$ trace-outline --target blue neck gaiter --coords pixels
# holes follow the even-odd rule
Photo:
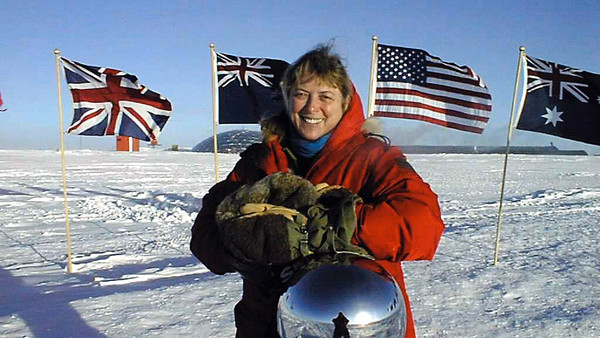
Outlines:
[[[332,133],[329,133],[316,140],[312,141],[307,140],[302,138],[297,135],[292,136],[290,142],[293,153],[299,156],[306,158],[311,158],[321,151],[329,139]]]

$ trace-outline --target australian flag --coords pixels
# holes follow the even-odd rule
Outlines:
[[[527,90],[524,105],[516,128],[526,130],[553,135],[590,144],[600,145],[600,75],[555,63],[527,56]]]
[[[253,124],[259,122],[261,118],[280,113],[284,108],[283,96],[279,84],[282,76],[289,64],[285,61],[275,59],[259,58],[248,58],[219,53],[217,53],[217,67],[219,102],[219,124]]]
[[[67,131],[71,134],[103,136],[108,135],[115,135],[128,136],[147,141],[157,140],[158,136],[172,113],[172,107],[170,101],[161,95],[140,84],[136,76],[114,69],[86,65],[61,57],[61,61],[65,71],[66,79],[72,94],[74,111],[73,121]]]

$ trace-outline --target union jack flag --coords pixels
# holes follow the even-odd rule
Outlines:
[[[526,56],[527,65],[526,69],[527,87],[525,99],[516,128],[552,135],[596,145],[600,145],[600,84],[600,75],[588,72],[575,68],[535,58],[530,56]]]
[[[585,93],[583,89],[589,87],[582,75],[580,76],[581,70],[571,67],[565,66],[552,62],[541,60],[530,56],[526,56],[527,60],[527,75],[528,79],[527,92],[530,93],[541,88],[548,87],[550,97],[558,97],[559,101],[563,99],[564,90],[568,92],[581,102],[587,103],[590,97]]]
[[[219,122],[223,124],[232,124],[257,123],[261,118],[276,114],[284,109],[283,97],[279,85],[281,77],[289,65],[286,61],[264,58],[249,58],[217,53],[217,67],[219,98]]]
[[[128,136],[147,141],[156,140],[171,114],[172,108],[170,101],[161,95],[140,84],[136,76],[116,69],[86,65],[61,57],[61,62],[65,71],[65,76],[71,92],[73,100],[74,113],[73,120],[67,132],[71,134],[103,136],[108,135],[115,135]]]

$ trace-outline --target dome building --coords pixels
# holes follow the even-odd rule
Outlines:
[[[262,140],[262,134],[260,131],[244,130],[232,130],[217,134],[217,144],[219,153],[240,153],[246,149],[250,145],[254,143],[260,143]],[[212,136],[202,141],[192,148],[192,152],[207,152],[212,153],[214,150],[213,138]]]

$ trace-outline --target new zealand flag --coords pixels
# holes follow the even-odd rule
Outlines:
[[[584,71],[552,62],[542,60],[527,56],[527,91],[524,105],[516,128],[553,135],[590,144],[600,145],[600,75]]]
[[[221,53],[217,53],[217,66],[219,101],[219,124],[253,124],[259,122],[261,118],[280,113],[284,108],[283,96],[279,84],[282,76],[289,64],[285,61],[265,58],[246,58]]]
[[[86,65],[61,57],[61,61],[65,71],[66,79],[72,94],[74,111],[73,121],[67,131],[72,134],[101,136],[106,135],[115,135],[128,136],[147,141],[156,140],[171,114],[172,108],[170,101],[161,95],[140,84],[136,76],[114,69]]]

